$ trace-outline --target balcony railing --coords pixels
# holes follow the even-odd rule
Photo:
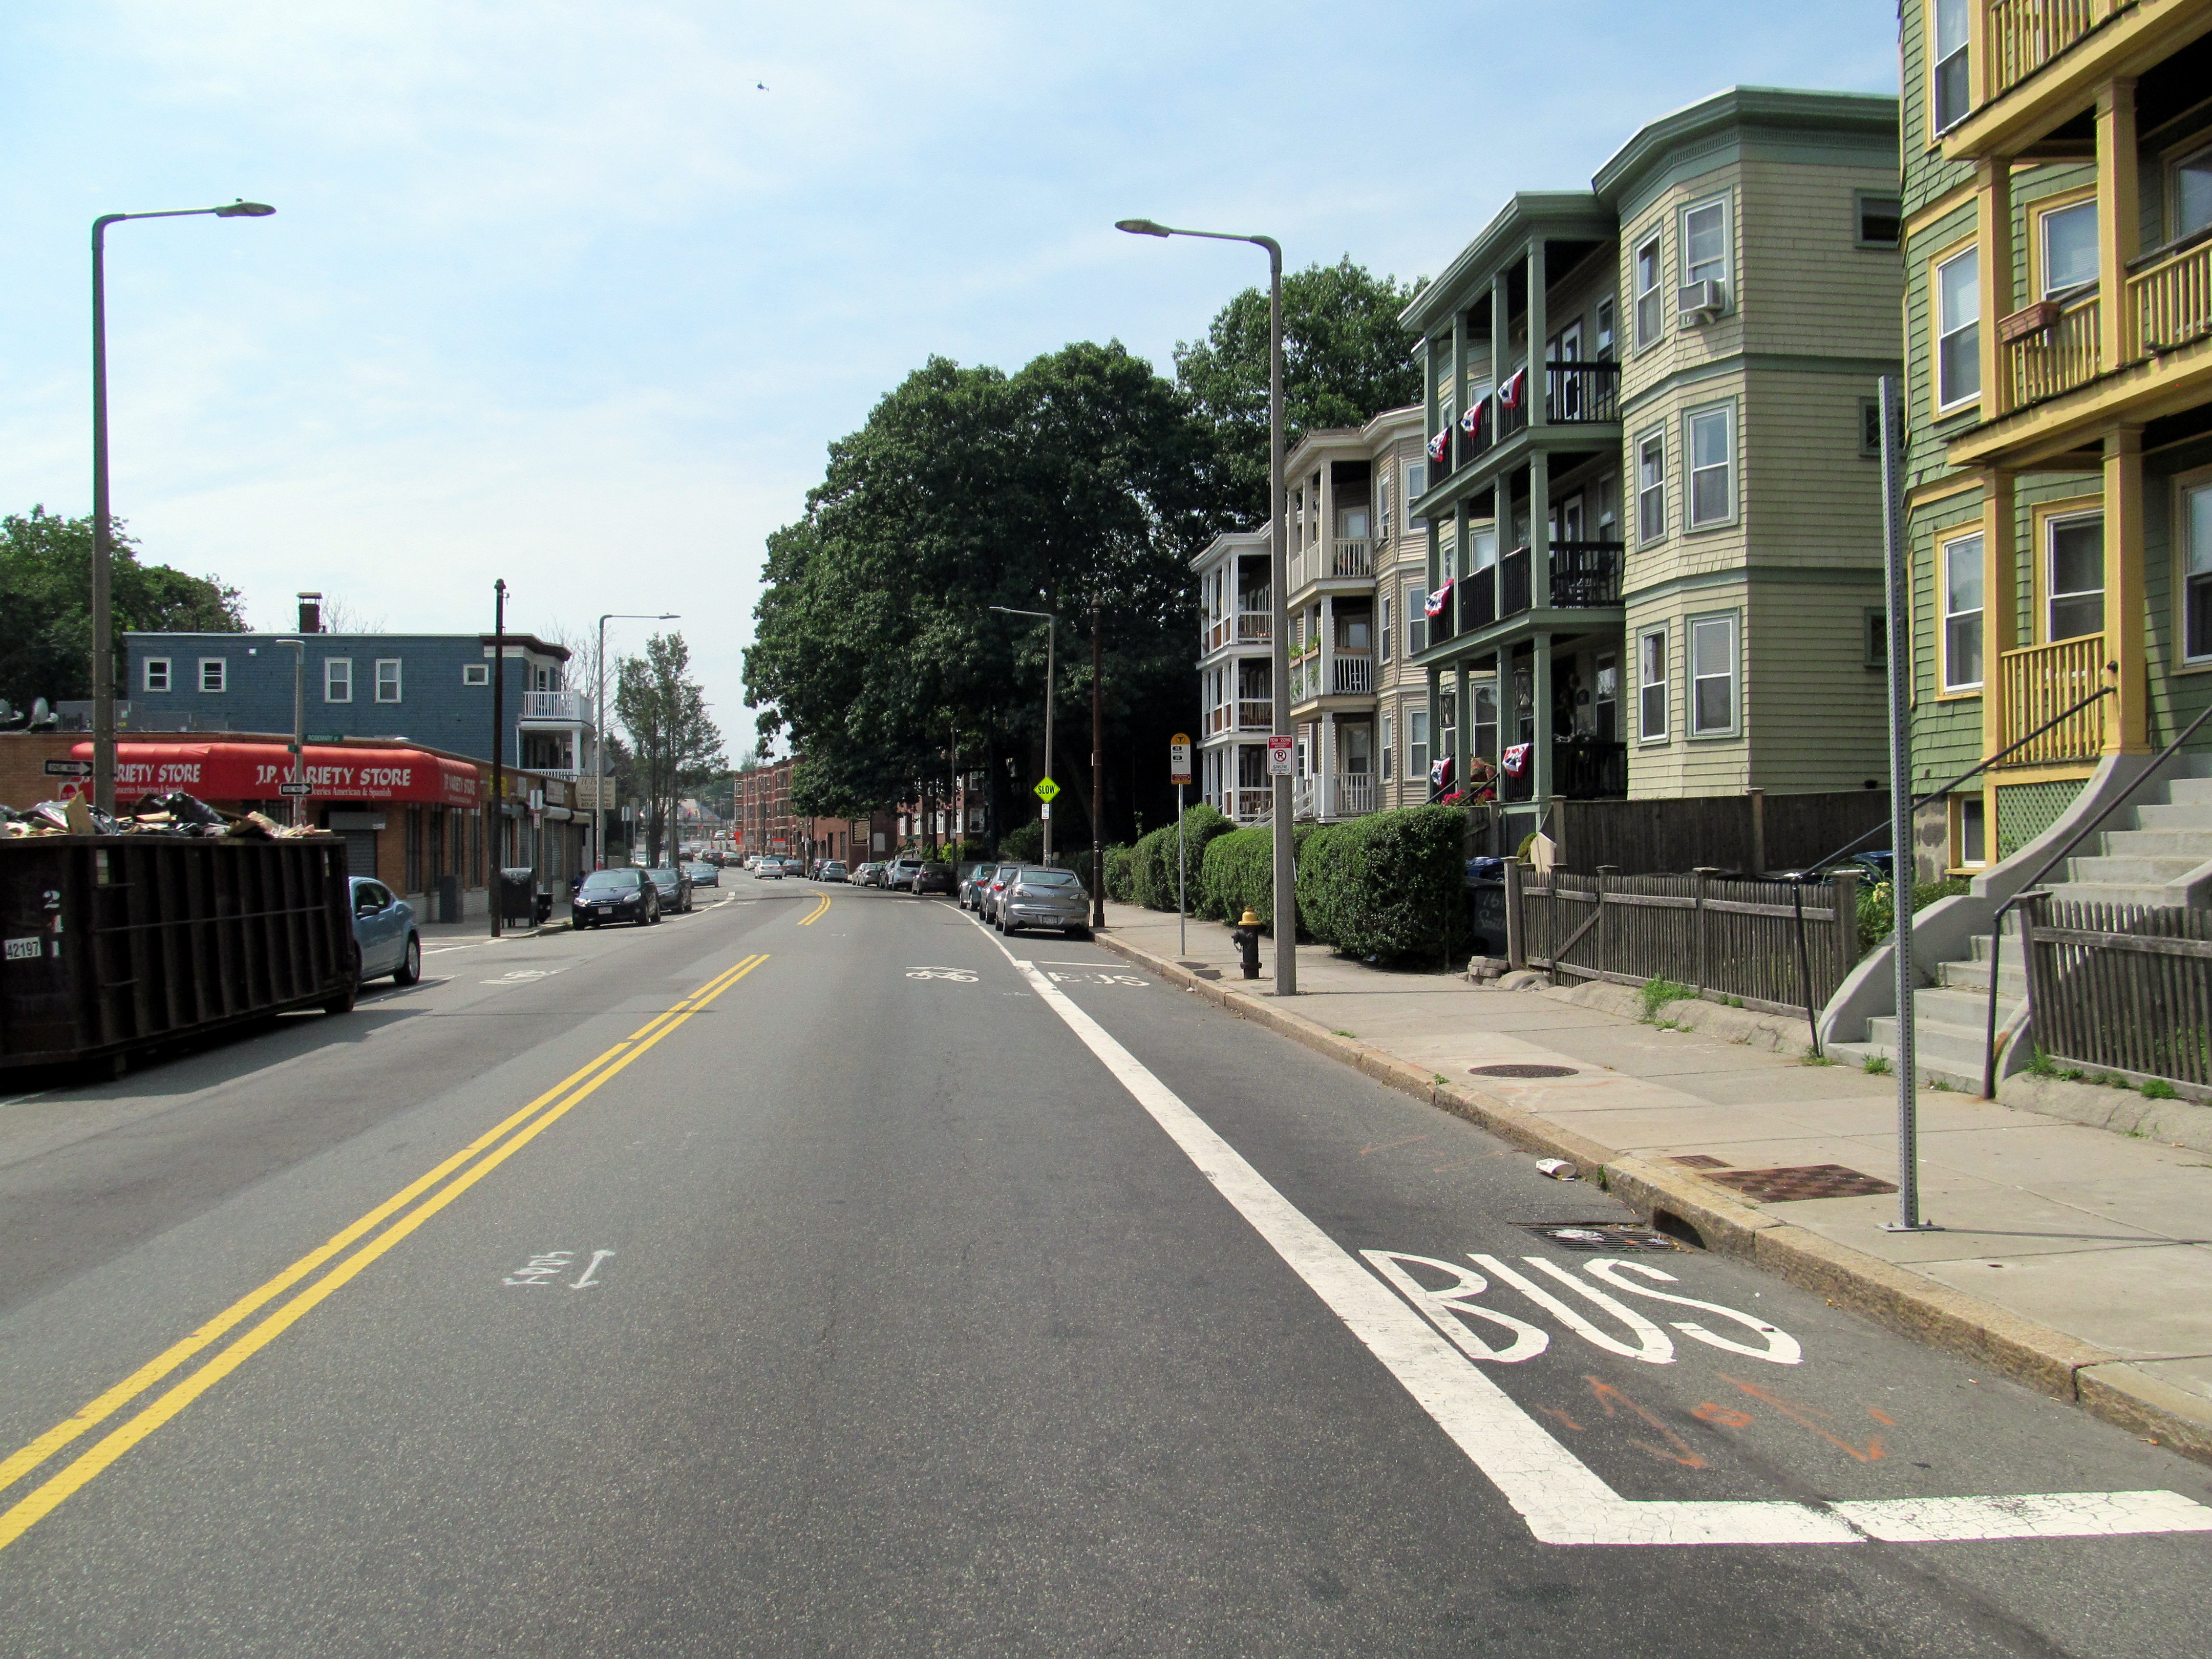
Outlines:
[[[1557,738],[1553,744],[1551,785],[1553,796],[1573,800],[1621,799],[1627,795],[1626,744],[1581,738]],[[1534,766],[1525,769],[1520,778],[1500,775],[1500,799],[1510,802],[1532,799],[1534,783]]]
[[[1373,681],[1371,660],[1364,656],[1337,654],[1332,659],[1331,690],[1335,695],[1364,695],[1371,691]]]
[[[567,723],[588,723],[589,715],[584,694],[577,690],[525,690],[520,718],[524,720],[538,720]]]
[[[1241,787],[1233,792],[1234,815],[1239,822],[1248,823],[1272,818],[1273,793],[1272,787]]]
[[[1209,736],[1229,729],[1231,710],[1225,705],[1209,708],[1206,714],[1205,729]]]
[[[1473,632],[1487,626],[1497,619],[1496,584],[1492,568],[1486,567],[1455,583],[1451,609],[1455,614],[1453,618],[1456,632]]]
[[[1555,423],[1604,423],[1617,421],[1620,365],[1611,362],[1553,362],[1547,364],[1547,419]]]
[[[1272,611],[1266,609],[1239,610],[1236,618],[1236,638],[1239,643],[1269,643],[1272,639]]]
[[[2018,407],[2056,395],[2094,380],[2102,368],[2100,345],[2100,301],[2094,294],[2059,310],[2050,328],[2006,343],[2004,349],[2011,379],[2011,405]]]
[[[2198,339],[2212,330],[2212,240],[2205,240],[2164,258],[2130,276],[2126,285],[2131,356],[2168,350]]]
[[[1237,705],[1237,724],[1240,729],[1249,731],[1272,731],[1273,702],[1270,699],[1240,699]]]
[[[1532,609],[1531,549],[1523,545],[1504,555],[1499,562],[1499,594],[1498,611],[1501,617],[1517,615]]]
[[[1315,816],[1316,779],[1310,777],[1294,778],[1293,796],[1293,817],[1310,817]]]
[[[1551,604],[1559,608],[1602,608],[1620,604],[1624,544],[1614,541],[1560,541],[1551,544]]]
[[[2134,0],[1987,0],[1985,31],[1989,57],[1989,95],[1993,98],[2014,87],[2079,41],[2096,26],[2132,3]]]
[[[1329,544],[1331,574],[1336,576],[1363,576],[1373,574],[1371,544],[1367,538],[1335,538]]]
[[[1365,815],[1376,810],[1375,776],[1368,773],[1338,773],[1333,780],[1332,817],[1345,817]]]
[[[2001,747],[2008,747],[2069,708],[2094,695],[2101,684],[2106,659],[2104,636],[2098,635],[2006,652],[2000,657]],[[2104,751],[2106,699],[2079,710],[2008,758],[2008,765],[2031,765],[2093,759]]]

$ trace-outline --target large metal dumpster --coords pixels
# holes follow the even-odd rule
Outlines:
[[[65,1063],[112,1056],[288,1010],[319,1006],[335,1013],[351,1008],[358,976],[343,840],[332,836],[267,840],[137,836],[68,836],[0,841],[0,1067]]]

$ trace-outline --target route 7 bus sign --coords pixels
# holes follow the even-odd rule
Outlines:
[[[1177,732],[1170,739],[1170,758],[1171,782],[1177,786],[1185,786],[1193,782],[1191,740],[1188,734]]]

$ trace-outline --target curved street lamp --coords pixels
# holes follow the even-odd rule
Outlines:
[[[1150,219],[1133,218],[1116,222],[1116,228],[1128,234],[1163,238],[1182,236],[1249,243],[1267,251],[1270,269],[1270,340],[1269,379],[1271,580],[1273,590],[1273,735],[1278,739],[1290,738],[1288,592],[1285,516],[1285,457],[1282,370],[1281,247],[1273,239],[1261,235],[1218,233],[1167,227]],[[1296,994],[1296,901],[1294,890],[1291,780],[1285,773],[1273,775],[1273,924],[1276,994]]]
[[[110,520],[104,282],[104,242],[107,227],[129,220],[191,216],[253,219],[275,214],[273,206],[240,200],[227,205],[205,209],[104,215],[92,225],[92,302],[94,402],[94,544],[91,577],[94,780],[95,805],[112,814],[115,806],[115,692],[112,631],[112,536]]]

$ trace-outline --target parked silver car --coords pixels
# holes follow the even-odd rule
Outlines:
[[[1090,898],[1075,873],[1067,870],[1022,866],[997,897],[997,925],[1002,933],[1011,936],[1030,927],[1056,928],[1071,937],[1089,937]]]
[[[924,861],[917,856],[903,855],[890,861],[885,868],[881,884],[886,890],[915,891],[915,884],[925,867]]]
[[[958,903],[963,909],[978,909],[981,893],[998,867],[994,863],[984,863],[975,866],[961,883],[958,892]]]
[[[421,949],[413,907],[374,879],[356,877],[349,878],[354,932],[359,952],[359,981],[389,975],[398,986],[414,985],[421,975]]]

